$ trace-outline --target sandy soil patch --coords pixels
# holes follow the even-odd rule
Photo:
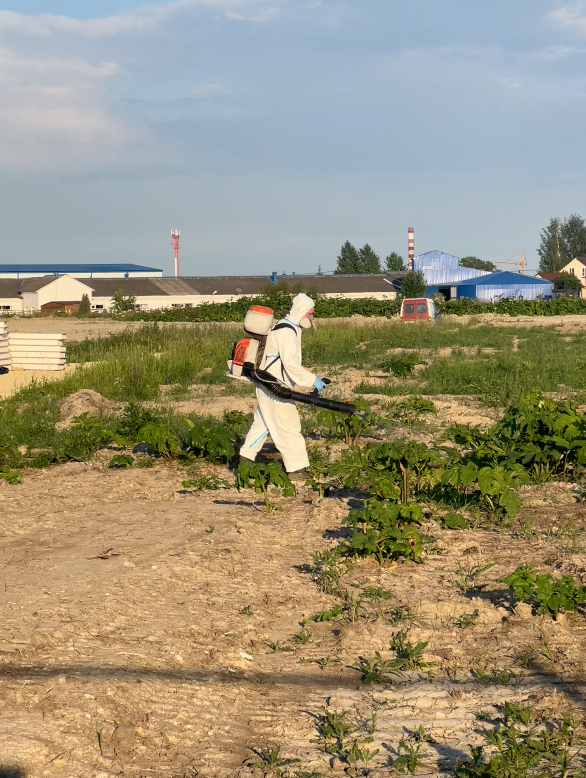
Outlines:
[[[0,398],[8,397],[20,389],[34,381],[38,382],[59,380],[74,370],[76,366],[71,365],[66,367],[61,371],[12,371],[4,375],[0,375]]]
[[[422,724],[437,742],[426,747],[434,775],[468,752],[468,744],[480,742],[474,710],[490,711],[505,700],[530,701],[550,712],[583,711],[584,621],[578,617],[551,620],[532,616],[527,606],[513,606],[501,578],[522,562],[552,559],[557,570],[584,577],[585,550],[572,548],[564,534],[540,534],[512,542],[508,534],[478,530],[449,533],[429,524],[435,538],[424,565],[402,564],[381,568],[369,561],[358,564],[348,580],[383,587],[395,593],[391,604],[409,608],[415,619],[408,639],[430,641],[425,657],[433,666],[431,673],[412,672],[388,685],[363,686],[353,664],[379,650],[386,656],[390,636],[406,624],[393,625],[391,615],[309,624],[309,643],[290,642],[302,619],[336,602],[318,590],[305,568],[313,551],[333,546],[352,498],[341,493],[322,500],[306,489],[287,501],[276,497],[283,511],[268,517],[249,492],[224,491],[182,495],[179,485],[186,471],[170,466],[115,472],[96,462],[27,473],[21,487],[0,484],[2,603],[0,730],[3,763],[21,766],[29,778],[74,778],[147,775],[222,778],[254,775],[241,765],[253,748],[280,743],[284,757],[301,759],[299,768],[333,775],[329,758],[316,743],[316,718],[322,705],[366,719],[378,707],[376,775],[388,775],[388,761],[400,738]],[[584,528],[586,514],[564,486],[549,485],[546,490],[526,490],[527,507],[546,498],[551,526],[562,526],[561,517],[572,514],[574,526]],[[476,660],[488,668],[509,666],[519,675],[503,687],[472,682],[467,667]],[[455,586],[457,562],[470,567],[490,560],[497,562],[472,591],[462,592]],[[512,665],[520,649],[543,647],[545,639],[555,663],[540,654],[529,671]],[[455,617],[478,610],[477,623],[464,630],[454,626]],[[268,644],[287,646],[291,651],[272,650]]]

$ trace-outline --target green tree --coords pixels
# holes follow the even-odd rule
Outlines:
[[[564,241],[562,235],[562,221],[558,218],[552,218],[547,227],[541,231],[541,242],[538,250],[538,254],[540,258],[539,268],[541,271],[556,272],[566,265],[569,259],[565,251]]]
[[[112,296],[111,310],[116,314],[118,314],[134,310],[136,306],[136,295],[130,293],[126,294],[121,290],[117,290]]]
[[[423,271],[409,271],[402,279],[400,292],[403,297],[408,298],[415,298],[425,296],[427,288],[427,283],[422,272]]]
[[[385,258],[385,270],[388,272],[401,272],[406,271],[406,268],[403,257],[396,252],[392,252]]]
[[[337,259],[337,265],[334,274],[351,274],[360,272],[358,268],[360,259],[358,250],[347,240],[343,245]]]
[[[584,219],[580,216],[576,214],[572,214],[561,224],[560,236],[564,254],[568,257],[568,261],[577,257],[586,257],[586,224]]]
[[[91,313],[91,306],[89,298],[87,294],[83,294],[80,303],[78,312],[80,316],[89,316]]]
[[[568,291],[581,291],[582,287],[581,280],[572,273],[563,273],[553,280],[554,289]]]
[[[489,261],[482,260],[475,256],[466,256],[461,258],[459,262],[460,266],[490,272],[497,272],[497,268],[495,264]]]
[[[364,274],[380,274],[381,272],[380,258],[374,251],[369,244],[365,244],[358,252],[359,256],[358,272]]]

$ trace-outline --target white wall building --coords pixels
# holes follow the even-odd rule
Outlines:
[[[0,278],[0,313],[76,312],[83,295],[87,294],[93,311],[110,311],[112,304],[112,297],[118,291],[136,296],[136,308],[142,310],[151,310],[181,307],[191,307],[210,302],[230,302],[245,296],[256,296],[271,280],[265,277],[134,278],[108,279],[94,278],[81,280],[68,275],[56,276],[50,275],[39,278],[21,280]],[[351,298],[394,299],[397,292],[392,282],[402,274],[382,274],[376,275],[292,276],[282,276],[276,281],[285,281],[293,291],[299,286],[307,290],[310,295],[313,290],[326,297]]]

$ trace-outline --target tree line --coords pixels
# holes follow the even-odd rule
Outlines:
[[[407,270],[404,260],[397,252],[392,252],[385,258],[383,271],[380,258],[375,252],[369,244],[365,244],[362,248],[358,249],[352,245],[349,241],[346,241],[341,248],[340,253],[337,258],[337,264],[334,274],[379,274],[383,272],[402,272]]]
[[[402,256],[394,251],[387,256],[382,265],[380,258],[368,243],[359,249],[354,246],[347,240],[343,245],[337,258],[337,264],[334,274],[373,274],[401,272],[406,272],[408,268]],[[492,262],[480,259],[471,255],[460,259],[460,266],[493,272],[497,271],[496,265]]]
[[[584,219],[576,213],[564,219],[557,217],[552,218],[547,226],[541,232],[541,239],[538,254],[540,258],[539,267],[541,271],[558,272],[575,257],[586,257],[586,224]]]

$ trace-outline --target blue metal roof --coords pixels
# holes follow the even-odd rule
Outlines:
[[[478,277],[483,275],[487,275],[487,271],[482,271],[475,269],[460,266],[460,261],[458,257],[436,250],[415,257],[414,262],[414,270],[423,272],[424,277],[428,285],[455,285],[463,281]]]
[[[509,271],[500,271],[490,274],[460,281],[458,282],[458,286],[466,286],[493,285],[497,284],[502,285],[517,285],[521,283],[525,286],[530,285],[548,285],[551,283],[543,279],[536,277],[523,275]]]
[[[56,263],[52,264],[4,264],[0,265],[0,272],[23,273],[37,272],[50,274],[53,273],[65,274],[73,272],[135,272],[139,271],[162,272],[161,269],[132,264],[69,264]]]

